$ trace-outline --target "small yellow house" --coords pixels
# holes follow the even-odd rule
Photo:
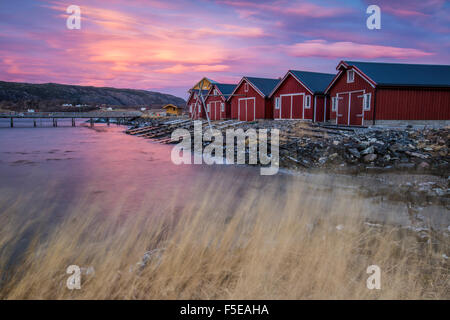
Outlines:
[[[167,115],[181,115],[183,109],[179,107],[172,104],[168,104],[163,107],[163,108],[166,112]]]

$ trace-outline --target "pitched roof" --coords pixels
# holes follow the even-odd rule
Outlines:
[[[450,87],[450,65],[437,65],[415,64],[382,63],[372,62],[343,61],[346,65],[355,67],[361,71],[378,85],[393,86],[414,86],[437,87]]]
[[[215,83],[215,86],[219,89],[222,94],[226,96],[231,94],[234,90],[236,87],[236,85],[235,84],[231,84]]]
[[[279,82],[281,80],[277,79],[260,78],[250,77],[243,77],[246,79],[256,87],[260,91],[266,96],[264,97],[268,97],[272,91]]]
[[[334,74],[320,73],[303,71],[293,70],[289,70],[295,77],[306,85],[313,93],[317,94],[324,93],[327,87],[336,75]]]

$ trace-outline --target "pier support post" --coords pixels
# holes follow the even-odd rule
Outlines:
[[[14,126],[14,122],[12,116],[11,118],[10,125],[12,129]]]
[[[73,119],[72,117],[72,127],[75,127],[76,126],[75,121],[74,117]]]
[[[33,119],[33,126],[36,127],[37,126],[36,121],[36,119]]]
[[[90,118],[90,126],[93,127],[94,125],[93,118]]]
[[[58,127],[57,119],[55,117],[55,127]]]
[[[107,126],[110,126],[110,118],[107,118]]]

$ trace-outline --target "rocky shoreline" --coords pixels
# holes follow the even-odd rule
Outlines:
[[[232,127],[236,129],[280,129],[280,168],[301,172],[334,174],[367,177],[376,183],[362,185],[358,192],[363,196],[384,196],[393,201],[400,201],[419,206],[430,205],[438,205],[450,210],[450,128],[415,128],[411,127],[399,128],[345,128],[288,120],[262,120],[253,122],[243,122]],[[140,119],[131,124],[133,128],[152,126],[158,127],[168,119]],[[155,141],[169,141],[171,130],[161,136]],[[225,133],[225,128],[217,121],[212,123],[215,128],[220,128]],[[203,147],[207,146],[210,142],[204,142]]]

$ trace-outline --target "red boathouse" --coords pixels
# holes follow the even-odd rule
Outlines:
[[[231,106],[229,98],[234,89],[235,89],[236,85],[232,84],[228,84],[214,83],[211,89],[208,94],[206,101],[207,110],[210,120],[214,120],[229,119],[231,116]]]
[[[274,119],[297,119],[310,120],[316,122],[328,121],[326,109],[326,100],[325,91],[327,87],[336,75],[332,74],[319,73],[302,71],[290,70],[278,84],[274,89],[270,95],[273,102],[273,115]]]
[[[232,93],[232,94],[228,99],[231,106],[231,119],[238,119],[242,121],[253,121],[257,119],[273,119],[273,110],[271,100],[269,99],[269,95],[278,83],[278,79],[257,78],[249,77],[243,77]]]
[[[429,124],[439,122],[443,124],[450,124],[450,65],[426,65],[385,63],[341,61],[337,67],[338,73],[326,89],[331,99],[330,122],[340,125],[348,125],[363,126],[370,125]]]
[[[190,118],[193,119],[200,119],[204,116],[204,112],[202,104],[199,97],[199,90],[195,89],[190,91],[190,94],[187,103]],[[205,100],[208,93],[208,91],[206,90],[202,90],[202,94]]]

